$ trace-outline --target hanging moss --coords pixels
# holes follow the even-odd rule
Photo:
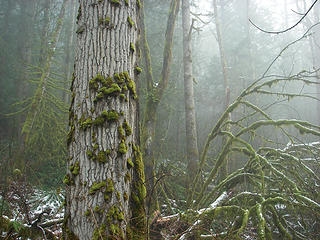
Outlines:
[[[98,183],[97,182],[93,183],[90,189],[89,190],[89,194],[92,195],[96,193],[96,192],[102,188],[106,187],[107,185],[108,184],[104,181]]]
[[[127,20],[129,24],[130,27],[134,27],[135,25],[135,24],[131,18],[129,17],[131,16],[128,16]]]

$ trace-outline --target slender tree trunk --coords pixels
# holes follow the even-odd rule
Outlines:
[[[213,0],[214,14],[216,28],[218,44],[219,48],[220,58],[222,68],[223,76],[223,84],[225,92],[224,101],[224,109],[225,109],[229,106],[230,102],[230,91],[229,80],[227,70],[227,62],[225,54],[222,36],[220,19],[218,14],[217,5],[217,0]],[[221,172],[220,170],[222,180],[228,173],[228,167],[230,164],[229,159],[228,159],[221,168]],[[229,116],[229,120],[231,118],[230,114]],[[226,140],[227,139],[223,140],[226,141]]]
[[[187,191],[189,191],[193,180],[197,172],[197,167],[199,159],[199,155],[197,143],[197,138],[196,119],[194,97],[193,83],[192,62],[191,35],[192,37],[192,24],[190,24],[190,4],[189,0],[184,0],[182,3],[182,17],[183,39],[183,52],[184,74],[184,88],[185,110],[186,132],[186,144],[188,176],[187,185]]]
[[[165,46],[163,56],[163,64],[160,78],[157,86],[154,85],[151,64],[150,53],[146,37],[146,32],[144,22],[141,26],[143,42],[142,53],[145,61],[146,75],[146,82],[148,93],[145,108],[142,131],[141,142],[142,149],[144,156],[146,179],[147,192],[149,197],[148,201],[150,208],[148,206],[148,214],[150,211],[149,209],[156,209],[159,207],[156,200],[157,199],[153,197],[157,194],[155,186],[155,177],[154,168],[155,162],[153,148],[156,125],[156,113],[164,92],[167,86],[169,77],[172,55],[173,36],[176,18],[179,10],[180,0],[172,0],[171,3],[167,23],[167,27],[165,37]]]
[[[78,16],[77,39],[77,52],[75,58],[75,63],[70,114],[70,131],[68,136],[69,156],[68,171],[64,181],[67,186],[66,195],[66,207],[64,235],[66,239],[79,239],[83,240],[96,239],[145,239],[145,224],[144,199],[146,195],[144,179],[144,169],[139,145],[138,104],[135,85],[137,80],[136,67],[139,50],[138,45],[139,21],[140,3],[134,0],[122,1],[104,1],[88,0],[79,2],[80,6]]]
[[[44,65],[45,60],[48,53],[48,40],[49,28],[50,20],[49,15],[51,3],[51,0],[45,0],[43,4],[43,20],[40,38],[40,47],[39,62],[39,66],[43,67]]]
[[[317,73],[317,78],[319,82],[320,80],[320,70],[319,72],[320,66],[320,29],[319,25],[317,26],[316,26],[314,30],[315,32],[312,36],[312,40],[309,40],[311,45],[313,61],[314,69],[319,71]],[[314,10],[315,22],[319,22],[320,18],[319,19],[320,8],[318,3],[316,6],[315,4]],[[318,100],[317,103],[317,124],[320,125],[320,104]],[[317,97],[319,100],[320,98],[320,84],[316,85]]]
[[[69,24],[66,30],[67,31],[66,36],[67,36],[66,40],[65,53],[65,74],[66,80],[65,78],[64,88],[67,89],[70,84],[72,72],[72,68],[73,58],[72,60],[73,52],[73,47],[76,21],[75,23],[76,18],[75,13],[76,15],[76,8],[77,4],[76,4],[75,0],[71,0],[70,3],[71,18],[72,20]],[[63,91],[63,95],[62,98],[64,103],[68,103],[69,101],[69,93],[68,95],[66,91]]]

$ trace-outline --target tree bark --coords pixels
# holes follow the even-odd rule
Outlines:
[[[135,86],[137,80],[136,67],[139,52],[138,45],[138,37],[139,31],[137,23],[139,23],[140,1],[131,0],[125,1],[101,1],[89,0],[79,2],[77,37],[77,49],[72,87],[72,95],[70,111],[70,131],[68,136],[69,152],[68,171],[64,181],[67,185],[66,208],[64,234],[65,239],[145,239],[145,221],[144,200],[146,193],[144,182],[144,169],[139,146],[138,104]]]
[[[192,61],[192,49],[191,45],[192,25],[190,22],[190,4],[189,0],[184,0],[182,3],[182,17],[183,39],[183,52],[184,74],[184,92],[185,110],[186,132],[186,144],[188,176],[187,185],[187,192],[191,187],[192,182],[197,172],[197,167],[199,159],[199,155],[197,141],[197,137],[196,118],[194,96],[193,82]]]

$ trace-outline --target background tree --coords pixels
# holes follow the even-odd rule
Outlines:
[[[193,82],[192,64],[192,52],[191,45],[193,25],[190,21],[190,4],[189,0],[187,0],[182,2],[182,11],[183,45],[183,54],[184,76],[185,115],[186,137],[186,150],[188,169],[188,177],[186,187],[188,190],[191,186],[192,181],[196,175],[199,158],[197,139],[196,116],[195,112],[194,93],[193,87],[194,81]]]

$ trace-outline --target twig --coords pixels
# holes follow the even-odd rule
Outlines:
[[[255,27],[261,31],[265,33],[274,34],[278,34],[286,32],[292,29],[298,25],[298,24],[302,22],[302,21],[308,14],[317,2],[319,0],[315,0],[308,10],[307,11],[300,19],[299,21],[292,26],[284,30],[280,31],[268,31],[264,30],[255,24],[253,23],[251,19],[249,19],[249,22]]]

